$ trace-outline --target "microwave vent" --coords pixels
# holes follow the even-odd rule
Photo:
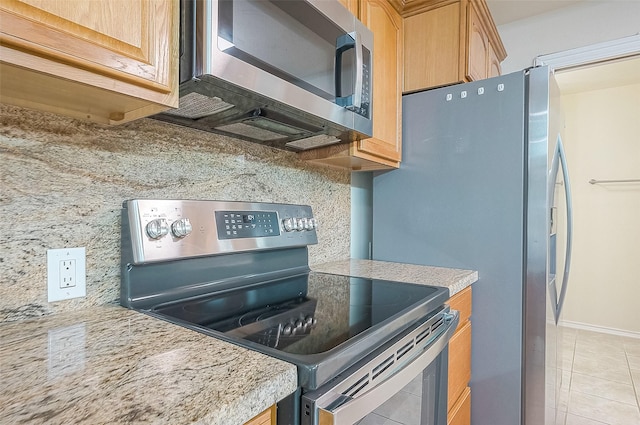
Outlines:
[[[214,127],[217,130],[242,136],[255,140],[262,141],[270,141],[293,137],[302,137],[312,134],[309,130],[303,129],[290,123],[274,120],[261,115],[264,111],[258,109],[252,113],[251,116],[240,121]]]
[[[253,126],[243,122],[237,122],[216,127],[214,128],[220,131],[246,137],[254,140],[263,141],[269,141],[283,138],[287,136],[265,129]]]
[[[292,141],[286,144],[287,147],[290,147],[295,149],[302,150],[310,149],[322,146],[325,146],[341,142],[341,140],[333,136],[328,135],[324,134],[320,134],[309,137]]]
[[[234,105],[224,102],[221,98],[208,96],[195,92],[191,92],[181,97],[180,100],[179,108],[165,112],[165,114],[192,119],[196,119],[220,113],[234,107]]]

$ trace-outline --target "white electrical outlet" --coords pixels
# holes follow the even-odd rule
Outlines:
[[[47,250],[47,269],[48,291],[48,301],[51,302],[86,296],[86,277],[85,254],[85,247],[77,248],[51,249]]]
[[[60,271],[59,282],[61,288],[65,288],[74,287],[76,284],[76,259],[69,259],[67,260],[60,260]]]

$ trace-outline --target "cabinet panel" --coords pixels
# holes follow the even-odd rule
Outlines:
[[[386,0],[366,0],[361,3],[360,18],[367,27],[373,30],[375,35],[374,44],[373,81],[373,138],[358,141],[358,148],[361,152],[393,161],[400,161],[402,125],[401,118],[402,101],[401,97],[402,89],[402,65],[401,57],[403,50],[403,22],[399,15]]]
[[[450,425],[471,425],[471,391],[469,387],[466,387],[462,394],[449,413],[447,424]]]
[[[450,342],[449,347],[449,368],[448,391],[448,398],[447,411],[450,411],[453,406],[468,385],[471,375],[471,322],[467,322],[462,328],[455,333]]]
[[[466,77],[471,81],[475,81],[483,79],[487,77],[488,61],[489,41],[487,36],[476,11],[471,2],[468,6],[468,29],[469,33],[468,40],[467,69],[467,73]]]
[[[339,2],[353,14],[358,17],[358,0],[339,0]]]
[[[93,1],[89,2],[56,0],[43,1],[29,0],[24,1],[8,0],[2,4],[2,27],[1,40],[3,45],[20,49],[58,62],[71,64],[102,74],[167,93],[172,90],[169,80],[170,64],[166,57],[171,51],[169,38],[160,34],[167,34],[172,22],[172,4],[166,1],[146,2],[142,0],[127,0]]]
[[[276,409],[275,405],[274,405],[261,413],[244,424],[245,425],[276,425],[276,421],[275,416]]]
[[[405,18],[404,34],[405,38],[404,65],[404,92],[410,92],[426,88],[449,84],[457,80],[460,73],[460,61],[462,53],[460,49],[460,3],[454,3],[430,11]]]
[[[470,425],[470,391],[468,385],[471,375],[471,334],[472,324],[469,320],[472,314],[472,287],[469,286],[450,298],[448,303],[451,308],[460,312],[460,319],[458,327],[450,342],[449,349],[448,399],[447,409],[448,413],[448,425]]]
[[[22,14],[36,19],[42,23],[49,21],[49,25],[59,29],[65,28],[76,33],[78,28],[85,28],[88,38],[96,43],[101,39],[100,35],[105,35],[116,40],[121,40],[130,45],[139,46],[144,35],[142,17],[143,13],[142,8],[146,6],[139,1],[119,0],[112,0],[108,2],[94,1],[76,2],[53,0],[19,0],[19,3],[32,6],[32,9],[24,8]],[[121,16],[122,10],[127,10],[130,26],[117,26],[112,23]]]
[[[488,73],[488,77],[495,77],[501,75],[501,64],[499,59],[493,47],[489,43],[489,60],[488,67],[489,65]]]
[[[470,318],[472,311],[472,287],[468,285],[468,287],[459,292],[449,299],[448,304],[452,310],[456,310],[460,312],[460,316],[459,323],[457,330],[463,327]]]
[[[4,0],[0,6],[0,37],[2,86],[1,95],[4,102],[106,123],[124,122],[178,105],[178,3],[170,0],[145,1],[141,0],[102,0],[98,1],[64,0]]]

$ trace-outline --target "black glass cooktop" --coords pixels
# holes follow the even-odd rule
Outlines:
[[[351,277],[310,272],[311,273],[263,283],[200,298],[155,308],[154,312],[223,334],[232,339],[250,341],[276,350],[284,355],[304,356],[327,352],[348,342],[357,340],[356,336],[386,327],[385,333],[396,333],[430,311],[441,306],[448,297],[447,289],[421,285]]]

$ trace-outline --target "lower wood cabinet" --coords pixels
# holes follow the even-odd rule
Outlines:
[[[471,391],[469,387],[466,387],[464,391],[460,397],[449,411],[447,425],[469,425],[471,422]]]
[[[276,407],[277,406],[273,405],[252,419],[245,423],[245,425],[276,425]]]
[[[448,425],[470,425],[470,414],[471,392],[469,386],[471,374],[471,330],[472,324],[470,320],[472,300],[472,287],[468,287],[452,297],[449,302],[451,309],[460,311],[460,322],[456,331],[449,344],[448,387],[448,402],[447,406],[448,416]]]

